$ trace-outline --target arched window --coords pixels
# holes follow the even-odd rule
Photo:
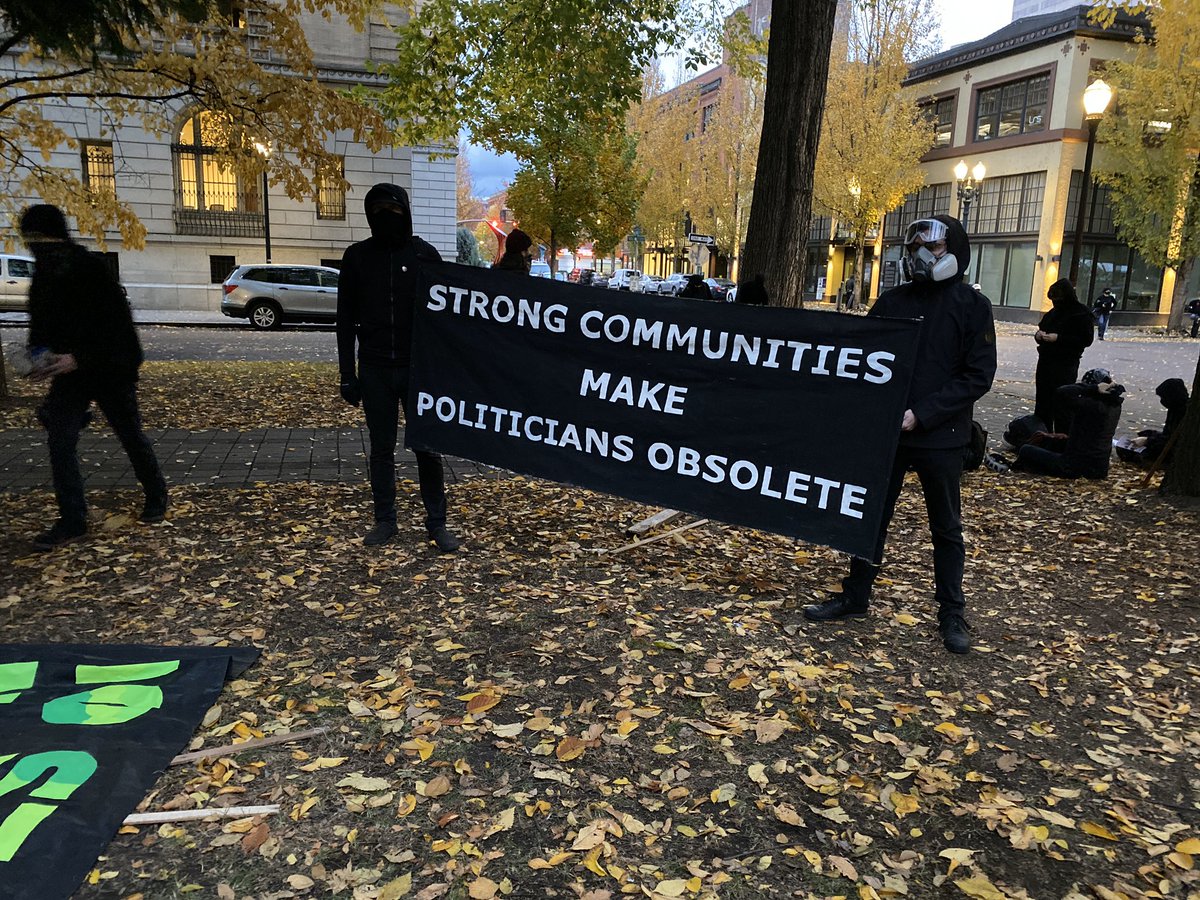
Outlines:
[[[229,145],[229,120],[217,112],[198,111],[183,123],[173,147],[176,188],[176,222],[179,233],[253,236],[262,232],[262,211],[258,179],[242,177],[221,160],[218,149]]]

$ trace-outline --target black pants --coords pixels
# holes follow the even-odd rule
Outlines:
[[[1027,471],[1033,473],[1065,478],[1074,478],[1078,477],[1077,473],[1067,464],[1065,455],[1045,448],[1026,444],[1020,448],[1016,459],[1012,467],[1013,471]]]
[[[370,437],[369,470],[376,522],[396,523],[396,506],[395,450],[398,434],[398,418],[407,401],[409,372],[407,367],[375,366],[360,363],[359,379],[363,407]],[[430,532],[446,524],[447,510],[442,459],[438,454],[415,450],[421,498],[426,512],[425,526]]]
[[[1034,413],[1047,427],[1050,432],[1062,431],[1066,430],[1057,426],[1056,421],[1058,417],[1055,405],[1055,391],[1061,386],[1075,383],[1078,377],[1079,361],[1067,361],[1049,360],[1039,359],[1035,374],[1035,408]]]
[[[93,399],[106,417],[127,454],[148,500],[160,500],[166,497],[167,487],[150,441],[143,432],[136,394],[136,382],[124,380],[113,382],[89,380],[77,373],[55,376],[38,416],[46,429],[53,481],[61,519],[70,526],[86,527],[87,508],[77,452],[79,435],[90,419],[89,408]]]
[[[915,471],[919,477],[929,519],[934,551],[935,597],[939,605],[939,618],[955,613],[961,613],[965,606],[962,585],[965,557],[961,518],[960,486],[963,462],[962,448],[940,449],[902,448],[898,450],[892,469],[874,558],[882,560],[888,530],[907,471]],[[848,575],[842,583],[844,593],[849,600],[865,608],[881,565],[853,556]]]

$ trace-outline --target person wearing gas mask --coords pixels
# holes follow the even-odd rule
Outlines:
[[[892,468],[873,560],[853,557],[840,592],[824,602],[804,607],[804,616],[813,622],[866,617],[873,584],[880,570],[888,527],[907,471],[914,470],[920,479],[934,546],[934,576],[940,634],[947,651],[967,653],[971,646],[962,585],[965,555],[961,521],[960,490],[964,448],[970,439],[973,404],[989,391],[997,368],[995,333],[989,300],[963,281],[970,258],[969,242],[960,221],[946,215],[915,221],[906,230],[904,255],[900,262],[905,282],[881,294],[868,315],[922,320],[912,379],[901,423],[899,444]]]
[[[399,413],[407,400],[418,270],[422,262],[441,262],[438,250],[413,233],[409,195],[399,186],[381,182],[370,189],[364,199],[371,237],[350,246],[344,253],[339,282],[336,326],[342,399],[354,406],[362,405],[370,437],[369,471],[374,511],[374,524],[363,539],[366,546],[382,546],[397,535],[395,457]],[[446,527],[447,505],[441,456],[419,450],[415,452],[427,534],[443,554],[458,550],[461,541]]]

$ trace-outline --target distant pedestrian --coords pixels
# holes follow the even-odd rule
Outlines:
[[[857,299],[856,284],[855,278],[852,274],[844,283],[844,300],[846,308],[851,311],[855,309]]]
[[[769,304],[769,296],[765,286],[763,274],[758,273],[750,281],[744,282],[738,286],[736,297],[736,303],[742,305],[758,305],[765,306]]]
[[[710,289],[700,274],[690,274],[683,289],[679,292],[678,297],[686,299],[713,300],[712,294]]]
[[[990,389],[997,366],[996,341],[990,301],[964,283],[963,277],[971,258],[969,240],[960,222],[946,214],[913,222],[906,230],[902,266],[907,282],[882,294],[867,315],[923,320],[905,409],[899,426],[899,444],[892,465],[873,559],[853,557],[840,593],[803,609],[804,617],[814,622],[866,617],[873,585],[880,571],[889,525],[908,470],[916,471],[924,497],[933,545],[933,562],[939,629],[946,650],[965,654],[970,648],[963,585],[965,556],[960,499],[964,451],[972,436],[972,406]]]
[[[1189,315],[1192,319],[1191,332],[1191,337],[1196,338],[1200,333],[1200,297],[1189,300],[1185,307],[1185,313]]]
[[[418,272],[421,263],[442,261],[437,250],[414,233],[409,196],[402,187],[382,182],[372,187],[365,196],[365,212],[373,236],[350,246],[344,253],[338,290],[337,333],[341,397],[352,406],[362,405],[370,437],[369,468],[375,523],[363,539],[366,546],[380,546],[397,535],[395,453],[399,414],[407,402]],[[437,453],[416,450],[420,494],[426,513],[425,525],[430,538],[444,554],[458,550],[461,541],[446,528],[447,510],[442,459]]]
[[[1062,278],[1049,287],[1048,295],[1053,307],[1042,317],[1035,335],[1039,355],[1035,375],[1035,415],[1046,427],[1047,432],[1062,431],[1055,423],[1055,391],[1061,386],[1074,383],[1078,377],[1080,361],[1084,350],[1093,343],[1093,319],[1088,310],[1078,301],[1074,287],[1068,279]]]
[[[56,206],[41,204],[27,208],[20,219],[20,233],[36,260],[30,288],[28,346],[31,355],[40,361],[32,377],[53,379],[38,414],[46,431],[59,516],[57,523],[34,539],[36,549],[46,551],[87,534],[87,506],[77,452],[79,435],[91,418],[89,409],[93,400],[105,415],[128,456],[146,497],[139,521],[161,522],[168,508],[168,490],[151,443],[143,431],[137,397],[137,381],[143,354],[123,289],[106,264],[70,238],[64,214]]]
[[[505,238],[504,247],[504,254],[494,267],[494,269],[518,272],[524,274],[529,274],[532,263],[532,240],[528,234],[518,228],[514,228]]]
[[[1111,289],[1106,288],[1093,302],[1092,311],[1096,321],[1099,340],[1104,341],[1107,329],[1111,315],[1117,304],[1117,299]]]

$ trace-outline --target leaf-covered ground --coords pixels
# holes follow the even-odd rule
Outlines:
[[[620,556],[599,553],[625,544],[622,528],[648,512],[645,507],[571,488],[516,478],[472,481],[452,488],[453,523],[468,538],[465,552],[445,558],[421,540],[415,484],[402,486],[402,517],[414,526],[377,551],[360,545],[370,515],[367,486],[274,485],[239,491],[181,486],[168,523],[137,527],[133,492],[93,493],[94,537],[50,555],[29,555],[25,541],[53,513],[50,495],[0,493],[0,641],[252,643],[264,651],[258,663],[227,689],[192,743],[210,747],[281,731],[329,726],[329,736],[171,769],[144,804],[150,810],[279,802],[284,813],[256,820],[124,829],[79,893],[79,898],[490,897],[1100,897],[1190,897],[1200,892],[1200,718],[1194,708],[1200,664],[1200,513],[1139,489],[1140,474],[1119,467],[1107,483],[1072,483],[972,474],[963,486],[970,553],[966,583],[978,650],[965,658],[946,655],[936,635],[924,514],[915,484],[902,499],[870,620],[842,626],[809,626],[799,608],[834,589],[845,563],[838,553],[747,530],[713,524]]]

